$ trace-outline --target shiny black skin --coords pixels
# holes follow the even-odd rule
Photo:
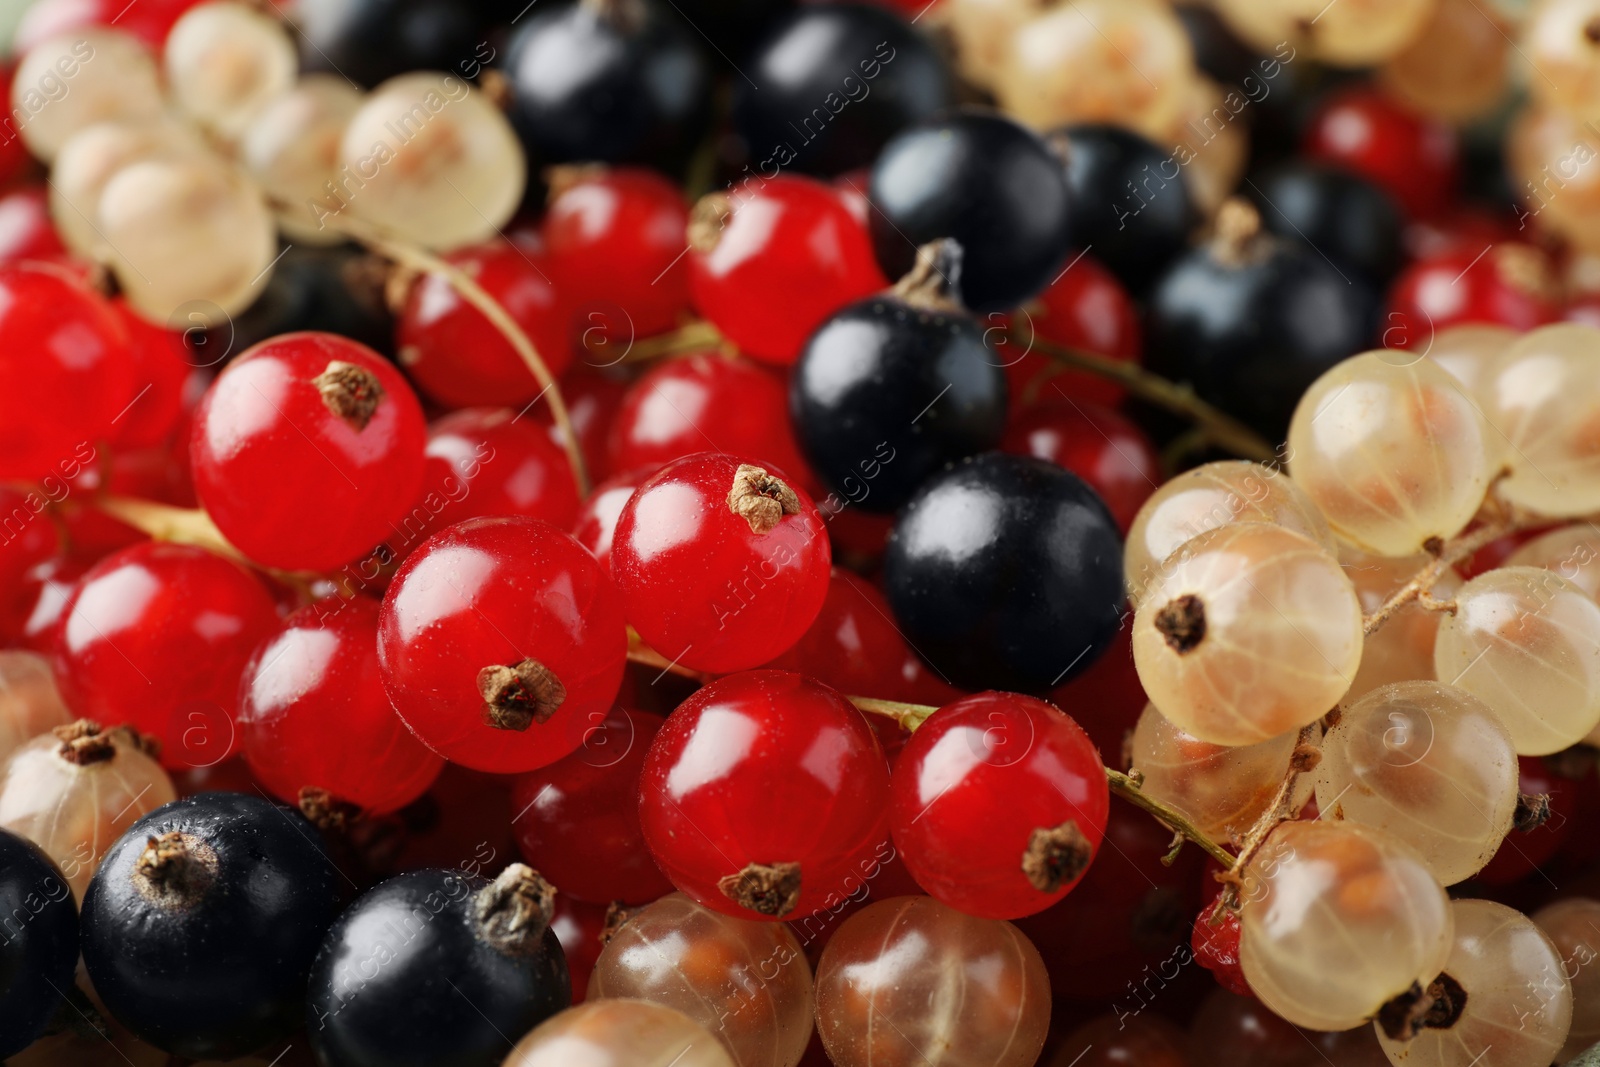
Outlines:
[[[1173,259],[1183,252],[1198,218],[1182,169],[1172,152],[1123,127],[1104,124],[1080,124],[1063,128],[1052,135],[1065,159],[1068,185],[1073,203],[1072,242],[1108,267],[1133,294],[1146,293]]]
[[[1327,257],[1340,271],[1361,276],[1377,287],[1388,284],[1404,263],[1404,251],[1401,238],[1404,218],[1400,209],[1389,194],[1371,181],[1339,168],[1302,161],[1280,165],[1250,180],[1242,191],[1256,204],[1264,228],[1288,240],[1298,241]]]
[[[986,342],[982,326],[962,311],[937,312],[916,308],[888,294],[850,305],[823,324],[806,345],[790,378],[790,410],[798,441],[814,471],[844,503],[872,512],[893,513],[944,464],[996,446],[1005,428],[1008,387],[1000,358]]]
[[[535,952],[519,956],[507,955],[480,938],[472,902],[486,880],[456,870],[426,869],[406,873],[384,882],[357,899],[331,929],[313,967],[304,1022],[319,1063],[327,1067],[498,1067],[509,1050],[507,1044],[571,1004],[570,979],[564,954],[554,933],[547,930]]]
[[[289,1035],[300,1025],[307,975],[323,936],[337,914],[337,875],[322,846],[317,830],[295,811],[254,795],[217,792],[182,798],[154,810],[135,822],[107,853],[84,896],[82,954],[94,987],[113,1016],[142,1040],[174,1055],[197,1060],[235,1058]],[[217,857],[217,879],[187,908],[155,903],[140,894],[136,864],[149,838],[178,830],[210,845]]]
[[[70,887],[53,861],[33,843],[19,835],[0,828],[0,1059],[20,1052],[40,1036],[72,987],[79,949],[79,918]]]
[[[902,633],[937,673],[961,688],[1043,693],[1082,673],[1099,657],[1117,633],[1124,606],[1121,541],[1117,526],[1099,496],[1073,473],[1036,458],[991,452],[965,460],[927,482],[902,512],[890,537],[884,561],[885,589]]]
[[[995,112],[968,109],[907,129],[888,142],[872,171],[869,195],[875,208],[869,219],[877,260],[887,276],[896,279],[910,270],[918,246],[942,238],[955,238],[965,251],[962,290],[965,305],[979,313],[1007,310],[1022,304],[1050,284],[1066,264],[1070,248],[1072,212],[1063,163],[1037,135]]]
[[[740,68],[747,77],[734,78],[734,124],[758,170],[767,159],[784,168],[828,176],[871,164],[885,143],[903,128],[930,118],[953,102],[952,78],[943,59],[915,28],[886,8],[864,3],[807,4],[776,25]],[[785,162],[784,145],[794,154],[791,162]]]
[[[384,303],[381,280],[383,264],[355,245],[320,247],[295,243],[282,255],[260,295],[247,309],[202,334],[190,333],[191,363],[218,367],[260,342],[285,333],[311,330],[335,333],[362,342],[378,352],[393,356],[395,331],[394,319]]]
[[[1318,253],[1301,244],[1262,234],[1239,263],[1207,246],[1194,249],[1175,264],[1150,295],[1146,316],[1146,365],[1165,377],[1191,383],[1200,396],[1245,422],[1273,441],[1282,440],[1299,397],[1317,377],[1345,358],[1375,346],[1379,298],[1361,277],[1342,275]]]
[[[512,91],[508,115],[531,158],[538,164],[578,162],[655,163],[690,150],[708,119],[711,78],[699,35],[683,23],[664,0],[641,0],[624,5],[629,15],[612,17],[587,4],[536,5],[520,22],[506,49],[502,66]]]
[[[418,70],[434,70],[474,79],[494,51],[487,41],[490,24],[473,6],[457,0],[300,0],[295,9],[302,69],[342,75],[369,89],[397,74]]]

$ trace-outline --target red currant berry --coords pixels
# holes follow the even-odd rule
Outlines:
[[[1057,707],[1071,708],[1075,720],[1084,728],[1101,753],[1121,753],[1127,734],[1132,731],[1148,700],[1138,676],[1132,653],[1130,627],[1122,626],[1103,654],[1080,675],[1051,691],[1049,701]]]
[[[1015,413],[1000,447],[1006,451],[1047,460],[1078,475],[1099,494],[1125,536],[1144,501],[1158,488],[1161,478],[1159,455],[1149,437],[1134,423],[1114,411],[1095,404],[1073,400],[1059,394],[1047,396]]]
[[[586,997],[589,977],[604,946],[604,937],[610,910],[608,906],[584,902],[564,892],[557,892],[550,926],[562,947],[571,981],[573,1004],[582,1003]]]
[[[425,541],[399,569],[385,596],[379,630],[379,652],[385,687],[399,715],[428,746],[451,761],[494,773],[522,772],[549,765],[578,748],[595,715],[604,716],[619,690],[628,643],[617,591],[592,556],[566,534],[539,520],[518,517],[468,520]]]
[[[258,649],[242,674],[238,718],[242,753],[256,779],[278,798],[294,804],[304,788],[322,789],[335,798],[376,814],[398,810],[424,794],[441,771],[444,762],[415,738],[396,715],[385,692],[377,660],[378,601],[361,596],[320,600],[294,613]]]
[[[145,0],[132,6],[126,6],[118,0],[54,0],[48,4],[30,5],[18,26],[12,45],[13,55],[23,55],[35,45],[51,37],[85,26],[109,26],[138,38],[159,53],[173,24],[189,9],[204,0]]]
[[[19,595],[13,599],[0,626],[0,641],[11,642],[47,655],[53,652],[63,611],[78,583],[93,563],[70,556],[56,556],[37,565],[26,572],[17,588]]]
[[[57,528],[46,510],[50,501],[42,492],[0,484],[0,600],[11,601],[21,589],[26,575],[34,567],[47,561],[61,549],[61,539]]]
[[[637,489],[649,477],[650,471],[635,471],[613,477],[597,485],[581,506],[572,526],[572,533],[576,540],[592,553],[606,571],[610,573],[611,552],[616,524],[625,505]]]
[[[814,622],[795,645],[767,665],[771,668],[797,671],[847,694],[913,701],[907,690],[914,679],[907,674],[910,663],[919,661],[895,627],[889,606],[880,591],[850,572],[834,566],[831,571],[826,599]]]
[[[235,719],[242,669],[257,645],[278,624],[273,600],[252,575],[234,563],[196,547],[152,542],[133,546],[105,558],[87,572],[65,606],[54,652],[54,670],[68,706],[79,716],[102,722],[128,723],[162,741],[161,761],[169,767],[218,763],[237,747]]]
[[[627,392],[612,424],[609,451],[612,471],[653,470],[685,455],[714,450],[742,456],[805,477],[808,469],[800,454],[791,429],[787,387],[779,376],[751,362],[712,355],[697,355],[668,361],[648,371]]]
[[[832,689],[796,674],[779,671],[753,671],[716,680],[692,695],[670,716],[650,748],[640,785],[640,820],[649,849],[672,883],[707,907],[746,919],[801,917],[839,904],[887,842],[888,768],[873,731],[856,708]]]
[[[989,691],[967,697],[940,709],[913,734],[895,765],[891,817],[895,841],[913,878],[937,899],[970,915],[1009,920],[1039,912],[1068,894],[1089,867],[1104,834],[1110,795],[1098,753],[1080,726],[1061,711],[1035,698]]]
[[[1250,988],[1245,978],[1240,961],[1240,947],[1241,927],[1237,910],[1221,907],[1221,893],[1196,917],[1191,936],[1191,947],[1195,957],[1213,976],[1222,987],[1237,995],[1250,995]]]
[[[1385,348],[1427,348],[1436,332],[1465,323],[1498,324],[1522,332],[1560,319],[1562,314],[1552,267],[1544,252],[1528,244],[1508,243],[1476,248],[1462,248],[1416,262],[1401,273],[1391,289],[1382,338]]]
[[[1488,886],[1511,885],[1548,863],[1563,846],[1574,830],[1579,790],[1579,783],[1553,772],[1543,757],[1519,756],[1519,792],[1526,796],[1546,796],[1549,806],[1549,816],[1543,823],[1529,831],[1513,830],[1503,841],[1487,865],[1474,877]]]
[[[444,276],[429,274],[417,280],[411,288],[397,323],[398,359],[420,391],[446,407],[507,405],[519,408],[539,395],[542,387],[513,347],[477,309],[463,299]],[[550,279],[549,264],[537,248],[504,240],[452,252],[443,258],[468,274],[511,315],[532,341],[551,374],[559,377],[571,362],[571,333],[566,309]]]
[[[111,304],[128,334],[134,375],[134,394],[128,405],[114,422],[114,444],[121,450],[143,448],[162,444],[171,439],[183,413],[185,391],[194,367],[180,355],[185,351],[183,334],[151,325],[130,310],[125,301],[117,300]]]
[[[0,196],[0,263],[9,264],[24,260],[48,260],[66,255],[66,250],[51,220],[47,192],[43,187],[29,185]],[[12,136],[0,153],[0,169],[4,169],[8,152],[15,151],[26,153],[20,137]]]
[[[1333,94],[1318,107],[1305,130],[1304,151],[1313,160],[1340,165],[1374,181],[1390,193],[1411,216],[1422,217],[1436,215],[1453,203],[1457,180],[1459,150],[1456,132],[1448,124],[1416,116],[1378,89],[1360,86]]]
[[[839,309],[889,285],[877,264],[867,229],[836,190],[821,182],[799,176],[781,176],[768,180],[747,179],[726,195],[715,194],[696,205],[691,225],[689,265],[692,297],[698,310],[747,355],[781,364],[793,363],[814,330]]]
[[[691,669],[717,673],[745,670],[767,662],[796,642],[814,621],[827,594],[831,549],[815,505],[781,473],[722,454],[702,453],[673,462],[644,482],[624,507],[615,527],[611,564],[629,622],[655,651]]]
[[[677,185],[652,171],[640,168],[617,168],[582,177],[553,195],[540,229],[555,282],[574,313],[580,330],[601,325],[609,341],[624,342],[662,332],[675,326],[689,305],[688,269],[684,263],[688,208]]]
[[[630,384],[627,380],[604,373],[586,364],[581,364],[569,370],[560,383],[563,398],[591,479],[601,480],[613,473],[608,454],[610,431]],[[532,415],[545,427],[555,443],[565,451],[565,434],[556,426],[548,404],[540,403],[533,408]]]
[[[0,478],[34,481],[58,474],[62,463],[94,452],[92,443],[109,435],[115,419],[133,395],[133,369],[127,334],[109,303],[61,269],[41,263],[0,267]]]
[[[1064,369],[1044,355],[1029,350],[1030,339],[1036,337],[1058,345],[1083,350],[1124,361],[1137,362],[1141,351],[1141,336],[1137,306],[1117,278],[1087,254],[1077,259],[1060,277],[1023,310],[1013,316],[989,315],[983,324],[1006,370],[1014,409],[1033,396],[1053,392],[1055,386],[1070,397],[1109,406],[1119,403],[1125,395],[1124,387],[1105,377]],[[1009,324],[1016,337],[1005,337],[991,327]]]
[[[330,570],[360,556],[391,534],[391,527],[415,502],[423,479],[425,426],[419,403],[402,376],[387,361],[363,345],[330,333],[291,333],[260,343],[230,363],[201,400],[191,432],[191,460],[198,497],[223,534],[249,558],[264,565],[293,570]]]
[[[615,707],[587,730],[580,748],[555,764],[518,776],[512,792],[513,820],[522,856],[565,893],[596,904],[617,900],[631,904],[645,903],[672,892],[673,887],[657,867],[645,847],[639,821],[639,781],[649,747],[664,721],[657,716]]]

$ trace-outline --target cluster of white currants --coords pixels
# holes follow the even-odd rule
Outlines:
[[[1327,723],[1319,760],[1291,806],[1315,791],[1318,817],[1281,824],[1243,869],[1241,965],[1255,993],[1287,1020],[1317,1030],[1344,1030],[1376,1017],[1390,1058],[1413,1067],[1473,1062],[1483,1067],[1545,1067],[1566,1042],[1574,1009],[1571,969],[1527,916],[1483,901],[1450,901],[1443,888],[1472,876],[1494,856],[1519,814],[1518,757],[1549,754],[1600,736],[1600,530],[1587,517],[1600,511],[1600,392],[1593,387],[1600,328],[1560,323],[1518,336],[1499,328],[1463,327],[1440,333],[1429,353],[1371,351],[1334,366],[1305,393],[1292,419],[1285,456],[1289,472],[1245,462],[1212,463],[1171,481],[1148,501],[1131,528],[1126,555],[1136,666],[1150,702],[1131,740],[1131,760],[1147,790],[1210,834],[1241,840],[1273,802],[1306,727]],[[1499,534],[1553,525],[1500,566],[1463,582],[1449,564]]]
[[[507,118],[464,79],[452,73],[415,72],[396,77],[367,94],[338,75],[298,74],[291,28],[253,5],[235,0],[216,0],[192,8],[175,23],[159,58],[131,35],[104,26],[74,29],[35,45],[18,63],[11,90],[13,122],[32,153],[51,166],[51,214],[70,251],[111,268],[134,310],[157,324],[203,325],[247,307],[265,285],[278,253],[278,228],[294,241],[333,243],[346,238],[337,218],[344,213],[400,238],[434,248],[450,248],[492,237],[519,205],[526,181],[525,160]]]

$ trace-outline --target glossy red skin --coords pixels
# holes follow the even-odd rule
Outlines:
[[[1313,160],[1340,165],[1372,180],[1392,194],[1407,213],[1420,218],[1435,215],[1449,208],[1454,201],[1459,169],[1458,137],[1452,127],[1414,115],[1378,89],[1359,86],[1331,94],[1316,110],[1306,128],[1302,151]]]
[[[779,918],[800,921],[820,910],[831,910],[871,880],[889,850],[887,819],[890,773],[875,735],[858,710],[834,690],[794,673],[762,670],[727,676],[700,689],[673,712],[652,743],[640,783],[640,822],[651,854],[675,886],[707,907],[747,920]],[[800,863],[801,888],[796,908],[782,916],[766,916],[738,905],[718,889],[718,881],[751,863]]]
[[[642,376],[626,393],[611,426],[609,450],[611,470],[653,470],[687,455],[713,450],[752,458],[751,462],[768,463],[809,480],[809,471],[799,452],[790,424],[787,386],[779,375],[750,362],[706,354],[665,361]]]
[[[1196,916],[1190,943],[1195,959],[1208,970],[1222,987],[1237,995],[1250,995],[1251,991],[1243,973],[1240,961],[1240,947],[1241,927],[1238,911],[1220,907],[1220,894]]]
[[[992,314],[985,319],[986,332],[1007,374],[1013,411],[1035,395],[1063,394],[1072,398],[1112,407],[1121,401],[1127,392],[1121,385],[1104,377],[1064,369],[1030,345],[1036,339],[1129,362],[1138,362],[1143,347],[1137,306],[1117,279],[1095,259],[1086,255],[1079,258],[1035,300],[1013,315]],[[1007,338],[1001,331],[1008,323],[1016,336]]]
[[[62,612],[83,575],[93,563],[68,556],[56,556],[31,568],[13,589],[13,595],[0,620],[0,640],[48,655],[54,650]]]
[[[108,303],[62,269],[40,264],[0,267],[0,479],[32,482],[63,474],[63,464],[82,462],[113,429],[112,422],[132,397],[133,369],[127,333]]]
[[[50,3],[30,6],[18,27],[12,46],[13,54],[20,55],[46,38],[84,26],[109,26],[137,37],[158,53],[173,25],[182,14],[204,0],[142,0],[130,6],[119,0],[54,0]]]
[[[620,685],[628,641],[620,601],[610,580],[586,550],[561,531],[539,520],[516,517],[467,520],[427,540],[402,565],[384,597],[378,642],[384,685],[398,713],[424,743],[447,759],[484,772],[515,773],[550,765],[576,749],[595,719],[608,711]],[[520,732],[487,725],[476,680],[482,667],[514,664],[531,657],[555,674],[567,690],[565,700],[549,719]]]
[[[672,885],[656,866],[644,844],[639,821],[639,782],[650,744],[664,721],[659,716],[615,707],[590,726],[579,749],[557,763],[517,777],[512,791],[513,823],[522,857],[564,893],[600,905],[617,899],[629,904],[643,904],[673,891]]]
[[[1203,1004],[1191,1026],[1189,1047],[1196,1052],[1203,1052],[1232,1067],[1309,1067],[1331,1063],[1345,1064],[1346,1060],[1331,1060],[1311,1045],[1312,1035],[1302,1031],[1275,1014],[1252,996],[1240,996],[1218,989]]]
[[[1048,394],[1014,414],[1001,445],[1003,451],[1045,459],[1078,475],[1101,496],[1125,536],[1140,508],[1162,481],[1159,454],[1147,434],[1131,421],[1106,407]]]
[[[732,210],[712,251],[693,250],[688,254],[692,298],[696,308],[748,356],[786,365],[797,359],[806,341],[821,323],[841,308],[888,286],[877,264],[866,227],[835,189],[812,178],[783,175],[770,179],[748,179],[728,192]]]
[[[608,373],[582,362],[563,376],[560,386],[570,421],[574,428],[591,482],[597,482],[610,476],[613,471],[608,452],[610,431],[630,383],[627,379]],[[555,425],[548,402],[540,402],[534,406],[530,414],[542,424],[558,447],[565,449],[564,433]]]
[[[480,312],[461,297],[443,276],[431,274],[419,278],[410,290],[397,322],[398,359],[420,392],[446,407],[511,406],[519,409],[539,395],[542,387],[512,346]],[[572,339],[567,310],[550,277],[549,264],[535,247],[498,241],[451,252],[443,259],[466,272],[508,312],[527,334],[553,376],[559,377],[572,362]]]
[[[1388,348],[1428,347],[1437,331],[1468,323],[1488,323],[1525,331],[1561,319],[1562,305],[1542,282],[1530,283],[1524,272],[1531,263],[1547,278],[1552,277],[1544,253],[1528,245],[1509,244],[1463,248],[1413,263],[1393,282],[1383,323],[1382,343]]]
[[[66,250],[50,217],[47,191],[41,186],[28,185],[0,196],[0,263],[8,264],[31,259],[49,259],[66,255]],[[0,148],[0,170],[5,170],[12,152],[19,151],[27,156],[20,137],[14,137]],[[8,70],[6,85],[10,84]]]
[[[738,467],[749,460],[718,453],[702,453],[670,463],[645,481],[625,505],[614,530],[611,567],[630,625],[660,654],[691,669],[721,674],[762,666],[798,641],[816,618],[828,592],[831,550],[820,515],[806,493],[778,468],[765,468],[788,483],[800,500],[800,512],[782,517],[770,531],[758,533],[727,505]]]
[[[1555,528],[1556,523],[1517,531],[1496,539],[1465,559],[1454,564],[1453,568],[1463,579],[1467,580],[1489,571],[1505,566],[1507,561],[1522,545]]]
[[[550,927],[561,945],[571,980],[573,1004],[585,1001],[590,975],[604,946],[601,937],[606,925],[607,906],[584,902],[564,892],[557,892]]]
[[[575,315],[579,331],[601,326],[610,342],[625,342],[670,330],[689,308],[688,269],[686,263],[688,207],[678,186],[650,169],[619,167],[580,180],[551,199],[540,229],[554,280]]]
[[[651,471],[635,471],[611,477],[596,486],[580,507],[571,527],[574,538],[592,553],[605,571],[610,572],[612,543],[617,521],[626,503],[641,484],[649,478]]]
[[[1170,847],[1172,833],[1132,805],[1119,803],[1111,808],[1103,848],[1073,893],[1044,912],[1018,920],[1018,925],[1040,949],[1050,977],[1052,993],[1057,1000],[1091,1000],[1101,1004],[1114,1001],[1132,1009],[1140,1003],[1133,993],[1137,983],[1152,973],[1167,976],[1185,958],[1192,919],[1198,907],[1202,852],[1191,848],[1182,850],[1172,867],[1161,863]]]
[[[1082,876],[1048,894],[1032,886],[1020,868],[1033,831],[1072,822],[1097,850],[1108,818],[1109,793],[1100,758],[1087,734],[1068,716],[1038,699],[993,691],[968,696],[940,709],[912,734],[894,767],[891,821],[896,844],[914,880],[936,899],[969,914],[996,919],[1013,919],[1040,912],[1068,894]]]
[[[1185,1052],[1188,1037],[1176,1025],[1153,1012],[1134,1011],[1138,1004],[1124,1006],[1114,1005],[1112,1014],[1100,1016],[1066,1036],[1054,1063],[1062,1067],[1190,1067],[1191,1061]]]
[[[1512,829],[1487,865],[1475,875],[1475,879],[1491,886],[1505,886],[1522,879],[1550,861],[1572,835],[1576,824],[1579,783],[1553,773],[1541,757],[1519,756],[1519,793],[1549,796],[1551,815],[1542,826],[1525,833]]]
[[[54,670],[68,706],[76,715],[105,723],[128,723],[162,741],[162,764],[174,768],[218,763],[237,748],[236,710],[240,675],[254,649],[278,624],[273,602],[262,584],[240,566],[195,546],[150,542],[129,547],[102,560],[86,573],[64,609],[53,657]]]
[[[376,814],[398,810],[424,794],[442,769],[443,760],[420,743],[396,715],[383,687],[377,660],[378,602],[364,596],[325,598],[295,612],[262,643],[241,676],[238,720],[242,753],[256,779],[281,800],[295,804],[303,787],[324,789],[338,799]]]
[[[25,577],[32,568],[47,561],[61,549],[61,536],[47,509],[52,501],[40,490],[0,484],[0,602],[12,603],[21,595]]]
[[[171,438],[181,419],[186,384],[194,367],[183,355],[186,351],[181,333],[154,326],[132,312],[123,300],[117,299],[111,305],[128,333],[134,374],[133,395],[128,405],[113,424],[115,445],[120,449],[148,448],[164,443]]]
[[[1437,218],[1413,220],[1403,231],[1402,238],[1406,254],[1412,259],[1428,258],[1446,252],[1469,247],[1474,254],[1488,245],[1516,241],[1527,234],[1513,213],[1493,211],[1481,204],[1454,206],[1444,215]]]
[[[426,427],[418,400],[393,365],[361,344],[332,334],[305,332],[282,335],[257,345],[229,364],[206,393],[194,415],[190,454],[196,489],[203,506],[229,541],[258,564],[289,570],[329,571],[370,551],[393,532],[392,525],[416,502],[423,478]],[[385,393],[363,429],[334,414],[312,382],[334,361],[352,363],[374,374]]]

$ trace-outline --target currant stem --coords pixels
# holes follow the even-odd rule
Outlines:
[[[96,506],[113,517],[145,533],[155,540],[194,545],[242,563],[249,563],[246,557],[230,544],[203,509],[188,509],[135,498],[108,495],[95,500]]]
[[[1212,840],[1184,816],[1144,793],[1135,780],[1127,774],[1107,767],[1105,772],[1111,792],[1151,815],[1179,834],[1196,844],[1218,863],[1226,868],[1231,868],[1234,863],[1234,856]]]
[[[1435,599],[1431,593],[1436,584],[1455,563],[1467,558],[1492,542],[1527,525],[1515,517],[1502,512],[1496,507],[1496,514],[1476,529],[1455,538],[1438,547],[1433,559],[1375,610],[1363,618],[1363,633],[1370,636],[1408,604],[1417,601],[1429,610],[1454,612],[1454,601]]]
[[[1320,720],[1301,727],[1290,761],[1289,767],[1271,803],[1256,820],[1244,838],[1236,859],[1229,860],[1229,871],[1216,877],[1225,882],[1224,905],[1236,907],[1244,870],[1276,827],[1297,813],[1292,802],[1294,788],[1301,774],[1314,768],[1320,760],[1320,750],[1315,743],[1322,726]]]
[[[657,358],[718,349],[726,342],[720,332],[709,322],[699,320],[670,331],[634,342],[617,362],[643,362]],[[585,349],[596,356],[605,356],[606,341],[591,341],[585,332],[583,339]]]

